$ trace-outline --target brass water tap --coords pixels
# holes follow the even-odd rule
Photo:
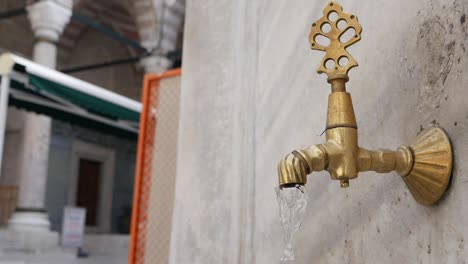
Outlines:
[[[351,68],[358,66],[356,61],[345,49],[359,41],[361,37],[362,28],[355,15],[344,13],[342,8],[336,1],[330,1],[323,11],[323,16],[312,25],[309,39],[312,49],[327,52],[317,70],[318,73],[326,73],[328,77],[328,82],[331,86],[331,93],[329,97],[326,130],[326,143],[311,146],[302,150],[295,150],[280,161],[278,169],[280,187],[284,188],[307,184],[307,175],[315,171],[327,170],[330,174],[332,179],[339,180],[342,187],[349,187],[349,180],[357,178],[359,172],[370,171],[385,173],[395,171],[402,177],[416,201],[422,204],[429,205],[433,204],[439,200],[447,188],[450,179],[452,168],[452,150],[449,138],[443,129],[439,127],[432,127],[424,131],[408,146],[401,146],[396,151],[386,150],[369,151],[358,146],[358,129],[354,112],[351,96],[346,90],[346,83],[349,79],[348,73]],[[327,38],[329,44],[319,41]]]

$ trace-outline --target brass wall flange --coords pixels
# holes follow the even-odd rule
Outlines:
[[[453,154],[450,139],[444,130],[440,127],[433,127],[423,131],[409,146],[412,152],[414,159],[414,164],[410,172],[406,175],[402,177],[416,201],[425,205],[430,205],[436,203],[442,196],[449,185],[452,171],[452,158]]]
[[[324,16],[312,24],[312,28],[309,37],[312,49],[323,51],[327,52],[316,72],[320,73],[327,73],[332,92],[329,96],[326,131],[326,144],[313,145],[303,150],[295,150],[280,161],[278,171],[280,187],[292,187],[298,184],[303,185],[307,183],[307,175],[315,171],[327,170],[330,174],[332,179],[339,180],[341,187],[349,187],[349,181],[358,177],[359,172],[370,171],[381,173],[397,172],[402,178],[417,202],[426,205],[432,205],[440,199],[448,187],[452,169],[452,149],[449,138],[443,129],[439,127],[433,127],[424,131],[408,146],[401,146],[396,151],[384,150],[370,151],[358,146],[358,129],[353,107],[351,96],[346,90],[346,83],[349,79],[348,73],[350,69],[357,66],[357,62],[345,49],[360,40],[362,29],[356,16],[344,13],[342,7],[334,1],[330,1],[323,11]],[[348,29],[353,29],[355,33],[349,40],[344,41],[340,38]],[[316,42],[318,36],[326,37],[331,41],[327,47]],[[348,64],[342,64],[338,61],[342,58],[347,58]],[[332,67],[327,67],[327,62],[331,60],[336,64]],[[329,25],[330,29],[326,33],[323,25]],[[337,16],[333,19],[329,16],[333,13]],[[338,23],[345,23],[345,27],[340,27]]]

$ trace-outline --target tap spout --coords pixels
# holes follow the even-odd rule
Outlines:
[[[321,171],[326,169],[328,163],[326,151],[323,145],[312,145],[304,150],[296,150],[289,154],[279,162],[278,168],[279,184],[280,188],[284,188],[293,187],[297,185],[305,185],[307,181],[307,175],[315,171]]]

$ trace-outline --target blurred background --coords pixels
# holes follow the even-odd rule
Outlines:
[[[36,1],[2,0],[0,4],[0,53],[4,54],[1,59],[10,85],[9,105],[6,112],[5,133],[0,179],[0,261],[18,261],[28,263],[72,263],[76,252],[67,252],[59,248],[65,205],[86,208],[85,229],[85,251],[93,251],[87,261],[98,263],[127,263],[137,148],[138,128],[144,74],[159,73],[181,66],[185,0],[40,0]],[[73,78],[64,77],[61,72]],[[7,83],[4,77],[2,83]]]

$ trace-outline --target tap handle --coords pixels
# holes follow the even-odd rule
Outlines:
[[[354,15],[343,12],[343,7],[333,0],[327,4],[323,11],[323,17],[312,24],[311,31],[309,35],[309,39],[312,49],[326,52],[326,54],[317,70],[318,73],[326,73],[329,79],[340,78],[344,78],[348,79],[348,73],[351,68],[358,66],[356,61],[345,49],[359,41],[361,37],[362,28],[358,21],[358,18]]]

